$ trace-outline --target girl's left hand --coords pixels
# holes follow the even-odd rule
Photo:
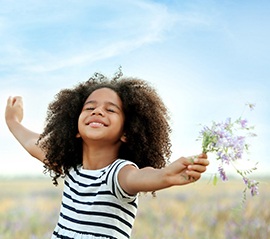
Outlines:
[[[207,160],[207,156],[206,154],[202,154],[198,156],[186,157],[188,158],[182,157],[180,158],[169,165],[165,168],[167,177],[168,177],[169,182],[172,186],[175,185],[184,185],[199,180],[201,176],[201,174],[205,172],[208,165],[209,165],[209,161]]]

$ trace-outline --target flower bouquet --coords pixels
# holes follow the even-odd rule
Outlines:
[[[218,170],[220,178],[224,181],[228,180],[227,172],[226,174],[224,165],[230,165],[242,178],[245,185],[244,194],[244,201],[246,198],[246,192],[248,188],[253,196],[258,194],[258,182],[249,178],[248,175],[258,168],[256,168],[257,163],[253,168],[246,170],[239,170],[235,165],[236,161],[241,160],[246,153],[248,153],[249,148],[249,144],[247,142],[248,138],[257,136],[253,131],[255,126],[249,126],[247,120],[240,117],[234,121],[231,120],[231,118],[227,118],[225,122],[221,122],[219,123],[213,122],[210,127],[204,126],[201,132],[200,132],[198,140],[202,140],[202,148],[204,153],[215,153],[216,158],[219,162]],[[252,111],[254,108],[254,104],[246,104]],[[217,175],[215,175],[213,181],[214,185],[216,184],[218,179]]]

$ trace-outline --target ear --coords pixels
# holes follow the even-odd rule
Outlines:
[[[128,142],[127,141],[127,138],[125,133],[121,136],[120,140],[124,143]]]
[[[81,137],[79,132],[78,134],[77,132],[76,137],[76,138],[80,138]]]

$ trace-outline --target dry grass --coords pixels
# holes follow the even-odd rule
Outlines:
[[[270,191],[270,180],[260,180],[260,195],[252,198],[248,197],[245,204],[241,204],[243,186],[242,182],[232,181],[221,183],[215,186],[203,180],[192,185],[180,187],[175,187],[158,192],[156,198],[152,198],[150,194],[140,196],[139,208],[131,239],[209,239],[213,238],[218,239],[258,238],[262,239],[266,239],[270,238],[270,209],[269,205]],[[18,179],[14,180],[1,180],[0,185],[1,190],[0,197],[0,239],[29,238],[45,239],[49,238],[57,221],[61,202],[62,186],[55,188],[49,179],[26,179],[20,180]]]

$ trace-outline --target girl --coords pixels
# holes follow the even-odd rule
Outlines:
[[[49,106],[44,131],[40,134],[30,131],[21,124],[23,117],[22,97],[9,97],[6,108],[6,122],[13,135],[32,156],[38,159],[44,164],[45,170],[49,172],[55,185],[57,185],[59,176],[65,177],[62,203],[58,222],[51,238],[63,238],[67,239],[76,238],[86,239],[107,238],[120,239],[129,238],[137,210],[138,192],[151,192],[177,185],[184,185],[198,180],[208,164],[207,156],[203,154],[192,159],[182,157],[170,164],[166,165],[171,154],[169,134],[171,130],[168,123],[169,119],[167,109],[156,92],[149,84],[142,80],[133,78],[125,78],[120,74],[110,80],[100,74],[96,74],[87,81],[79,84],[72,89],[66,89],[59,92],[54,100]]]

